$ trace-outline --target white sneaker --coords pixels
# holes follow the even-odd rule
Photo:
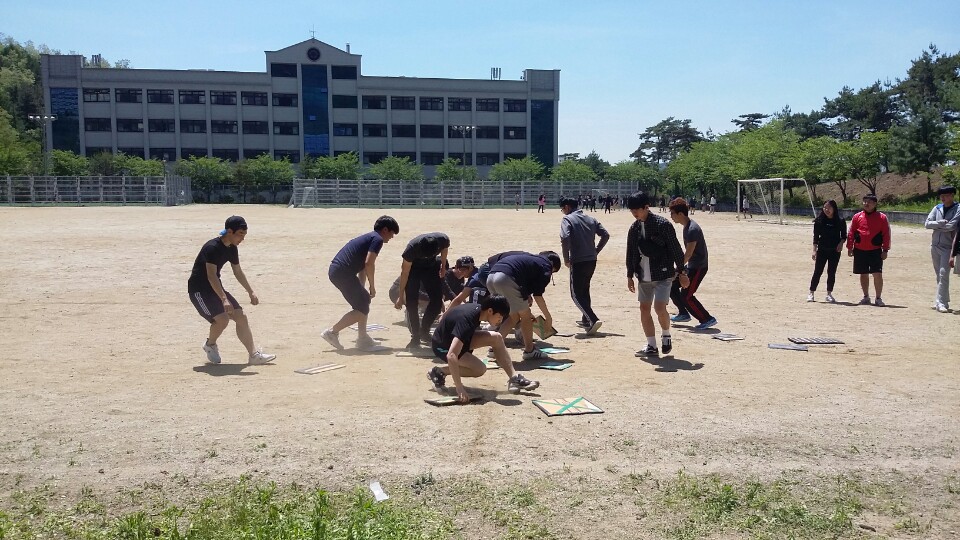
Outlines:
[[[334,332],[330,327],[321,333],[321,337],[328,343],[332,346],[339,350],[343,350],[343,347],[339,341],[338,334]]]
[[[202,347],[205,352],[207,356],[207,361],[213,364],[217,364],[221,363],[221,358],[216,344],[209,345],[205,342]]]
[[[597,320],[597,321],[593,323],[593,325],[588,328],[587,327],[586,334],[589,335],[595,335],[602,325],[602,321],[601,320]]]
[[[807,302],[814,302],[815,300],[814,293],[812,292],[810,292],[807,297]]]
[[[936,309],[938,312],[943,313],[948,313],[949,311],[948,307],[942,304],[937,304]]]
[[[254,365],[260,365],[268,363],[273,361],[276,357],[276,355],[263,353],[261,350],[257,349],[253,354],[251,354],[248,360],[248,363]]]
[[[357,348],[362,351],[367,352],[372,352],[379,351],[383,349],[382,343],[378,341],[368,337],[365,339],[358,339],[356,343]]]
[[[835,303],[836,301],[832,294],[828,292],[825,298],[825,301],[828,303]]]

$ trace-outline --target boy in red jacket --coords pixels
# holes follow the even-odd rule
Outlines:
[[[853,216],[847,240],[848,256],[853,257],[853,273],[860,275],[860,281],[864,296],[860,302],[861,305],[870,305],[869,288],[869,277],[873,276],[876,295],[875,305],[881,307],[885,305],[881,297],[883,285],[882,270],[883,262],[886,258],[891,244],[891,235],[890,228],[886,215],[881,212],[877,211],[877,196],[871,193],[863,196],[863,210]]]

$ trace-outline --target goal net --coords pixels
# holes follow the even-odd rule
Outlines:
[[[792,178],[770,178],[768,179],[754,179],[738,180],[737,187],[737,196],[739,215],[748,216],[761,216],[768,221],[784,224],[787,215],[808,216],[807,205],[809,203],[809,216],[816,218],[816,211],[811,192],[807,183],[804,179]],[[799,198],[804,200],[802,206],[795,206],[791,205]]]

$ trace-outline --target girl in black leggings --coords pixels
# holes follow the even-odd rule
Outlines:
[[[824,205],[821,212],[814,222],[813,248],[812,259],[816,262],[810,285],[810,290],[807,300],[811,302],[815,301],[814,294],[817,288],[825,266],[827,270],[827,293],[825,300],[829,303],[835,302],[832,293],[835,282],[836,271],[846,237],[846,221],[840,218],[838,206],[834,200],[828,200]]]

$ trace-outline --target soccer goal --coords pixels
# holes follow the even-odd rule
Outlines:
[[[750,215],[761,214],[769,221],[775,221],[780,224],[785,224],[784,218],[791,209],[796,213],[796,209],[785,207],[785,192],[792,196],[792,190],[803,188],[810,206],[811,217],[816,218],[816,211],[809,186],[803,178],[769,178],[767,179],[755,179],[737,180],[737,190],[738,212],[746,214],[742,210],[748,206]],[[749,200],[749,205],[743,204]],[[804,208],[801,212],[806,213]]]

